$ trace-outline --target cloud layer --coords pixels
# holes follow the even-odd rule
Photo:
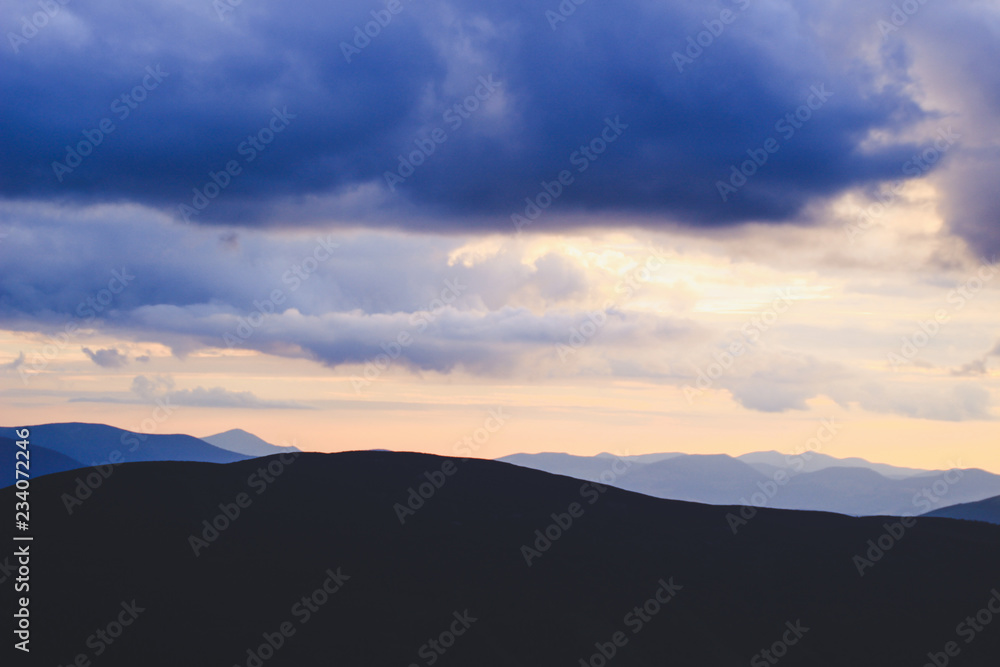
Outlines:
[[[873,192],[880,183],[937,173],[944,160],[907,172],[904,166],[934,142],[930,122],[977,120],[963,135],[971,145],[948,156],[958,163],[945,184],[953,228],[986,252],[997,250],[995,193],[988,184],[1000,155],[985,122],[994,124],[999,80],[967,71],[962,64],[996,61],[996,9],[970,1],[924,6],[895,30],[880,29],[878,21],[892,20],[892,6],[806,0],[587,4],[561,20],[551,18],[559,3],[440,1],[402,4],[384,27],[367,25],[381,8],[367,1],[243,4],[220,17],[211,3],[169,3],[146,0],[125,7],[109,2],[62,5],[46,27],[0,54],[0,81],[7,92],[0,127],[6,157],[0,192],[7,197],[131,201],[152,205],[197,223],[390,225],[419,229],[512,230],[510,214],[533,212],[526,198],[542,204],[558,189],[551,212],[535,228],[586,224],[595,211],[629,216],[631,223],[659,226],[668,221],[710,227],[748,221],[807,221],[813,204],[854,189]],[[98,144],[69,171],[52,167],[89,136]],[[718,183],[740,184],[731,167],[753,173],[723,200]],[[964,93],[951,99],[963,108],[951,110],[940,89],[957,83]],[[34,2],[18,0],[11,15],[37,12]]]

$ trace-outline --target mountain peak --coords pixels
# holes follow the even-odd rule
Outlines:
[[[248,456],[264,456],[287,452],[300,452],[295,446],[282,446],[274,445],[249,432],[239,428],[235,428],[217,434],[201,438],[206,442],[216,447]]]

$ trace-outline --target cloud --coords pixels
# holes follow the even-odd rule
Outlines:
[[[71,338],[100,336],[89,348],[94,359],[113,340],[119,349],[149,350],[153,342],[170,347],[178,359],[153,358],[127,401],[151,400],[180,390],[154,372],[184,361],[185,355],[210,349],[310,360],[351,377],[389,357],[393,373],[435,373],[539,381],[607,377],[681,386],[697,380],[688,358],[704,369],[727,335],[770,308],[778,290],[794,292],[793,306],[712,390],[725,390],[746,410],[777,412],[806,409],[819,395],[876,412],[968,418],[987,413],[955,407],[934,410],[934,400],[952,406],[955,396],[940,397],[937,381],[967,360],[960,349],[989,349],[977,332],[990,331],[992,290],[985,289],[962,315],[966,326],[936,338],[913,362],[935,372],[909,376],[920,393],[912,397],[890,375],[876,370],[902,337],[913,334],[909,312],[935,313],[958,280],[966,280],[970,269],[962,265],[949,270],[915,261],[913,269],[816,267],[774,268],[765,257],[731,259],[726,244],[716,248],[710,239],[604,231],[585,235],[492,237],[384,232],[291,233],[279,230],[241,229],[238,247],[221,244],[219,229],[176,224],[148,209],[127,204],[80,207],[0,202],[0,215],[9,221],[11,237],[0,249],[0,328],[40,334],[25,363],[44,362],[45,343],[63,339],[70,324],[77,328]],[[204,386],[176,394],[173,399],[191,404],[250,405],[256,399]],[[660,268],[641,280],[634,294],[625,280],[655,254]],[[823,319],[840,306],[875,316]],[[122,290],[111,272],[134,276]],[[604,323],[576,345],[596,317]],[[968,330],[977,347],[952,336]],[[774,252],[792,253],[777,238]],[[573,344],[572,352],[560,356],[558,346]],[[884,395],[864,387],[887,384]],[[45,267],[31,258],[50,257]],[[822,242],[826,230],[811,230]]]
[[[73,398],[69,402],[94,402],[128,404],[142,404],[159,401],[175,406],[225,408],[278,409],[314,409],[310,406],[299,402],[261,399],[250,391],[231,391],[221,387],[204,388],[199,386],[192,389],[175,390],[175,380],[171,376],[157,375],[151,376],[139,375],[134,378],[131,387],[134,398],[108,396]]]
[[[913,129],[938,112],[923,108],[904,48],[879,50],[875,23],[885,8],[813,1],[748,3],[732,23],[684,68],[676,60],[728,3],[595,3],[553,28],[544,15],[549,3],[454,0],[412,4],[350,62],[330,43],[349,42],[372,8],[368,1],[304,2],[292,13],[280,5],[242,6],[220,21],[209,3],[197,8],[158,0],[144,0],[125,9],[106,1],[66,8],[77,26],[74,39],[35,41],[0,54],[0,85],[23,104],[4,106],[0,131],[9,170],[0,190],[8,198],[131,201],[155,206],[174,216],[214,179],[226,185],[192,220],[197,223],[362,225],[425,230],[512,231],[510,218],[568,169],[574,178],[534,229],[597,223],[587,212],[658,227],[669,221],[711,228],[747,221],[778,222],[807,219],[812,202],[900,177],[900,166],[925,145]],[[726,202],[716,186],[773,137],[781,148]],[[60,182],[52,168],[106,118],[115,128]],[[447,134],[412,173],[390,187],[386,177],[425,145],[436,128]],[[940,11],[963,18],[987,11],[959,1]],[[820,108],[799,112],[818,88],[833,92]],[[276,110],[289,121],[279,134],[268,129]],[[18,0],[12,13],[35,11],[30,0]],[[218,176],[232,160],[240,169],[236,176]],[[139,85],[142,101],[122,104]],[[255,149],[247,140],[260,135],[269,141]],[[147,68],[160,73],[154,88]],[[220,242],[236,247],[236,236]]]
[[[22,351],[15,359],[7,363],[0,365],[0,371],[12,371],[17,370],[24,364],[25,360],[25,355]]]
[[[130,391],[146,401],[150,401],[167,394],[174,388],[175,383],[172,377],[164,375],[155,375],[151,376],[139,375],[133,378]]]
[[[181,390],[168,393],[166,397],[172,404],[182,406],[226,408],[279,409],[313,409],[303,403],[292,401],[268,400],[260,399],[251,392],[247,391],[230,391],[220,387],[207,388],[197,387],[189,390]]]
[[[951,375],[956,376],[971,376],[984,375],[988,373],[987,364],[987,358],[985,357],[979,359],[973,360],[951,371]]]
[[[875,412],[896,414],[912,418],[942,421],[989,420],[997,419],[992,410],[990,393],[981,386],[968,382],[953,385],[946,389],[935,387],[918,387],[870,382],[857,388],[851,399],[863,408]]]
[[[96,365],[106,368],[114,368],[123,366],[128,363],[128,356],[121,353],[116,349],[100,349],[93,351],[89,348],[83,346],[82,350]]]

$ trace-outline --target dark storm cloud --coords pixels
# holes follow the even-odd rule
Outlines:
[[[5,157],[0,193],[11,198],[75,198],[142,202],[180,216],[178,205],[197,203],[192,188],[203,189],[213,171],[226,187],[193,221],[282,225],[321,221],[443,229],[511,228],[510,217],[564,170],[572,170],[575,182],[563,188],[552,210],[630,213],[648,220],[668,218],[699,225],[788,220],[812,200],[898,176],[898,168],[919,146],[898,139],[864,146],[873,131],[892,137],[926,115],[908,94],[905,58],[896,53],[878,68],[843,51],[843,35],[873,30],[881,8],[834,12],[814,2],[585,3],[564,21],[552,20],[557,1],[409,2],[348,62],[341,45],[385,5],[374,1],[280,3],[244,2],[220,18],[210,2],[190,4],[143,1],[136,3],[69,3],[28,41],[6,45],[0,57],[0,83],[5,91],[0,128]],[[780,147],[739,191],[723,201],[716,185],[771,137]],[[389,188],[384,175],[438,128],[446,138],[413,174]],[[803,106],[816,86],[833,93],[792,136],[775,124]],[[70,171],[52,169],[85,132],[102,141]],[[573,152],[608,132],[606,119],[618,120],[614,143],[593,160]],[[466,119],[447,111],[478,91],[485,101]],[[278,132],[262,151],[242,142],[264,130]],[[38,6],[23,0],[6,16],[30,15]],[[535,228],[552,227],[560,217],[537,220]]]

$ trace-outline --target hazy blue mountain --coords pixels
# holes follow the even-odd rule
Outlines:
[[[639,466],[617,486],[656,497],[713,504],[737,504],[741,496],[748,495],[757,490],[757,483],[766,481],[767,477],[747,464],[732,457],[724,455],[684,455]]]
[[[926,475],[897,479],[888,479],[864,468],[828,468],[812,473],[805,473],[791,478],[786,487],[779,492],[772,506],[798,509],[802,507],[826,507],[833,511],[854,515],[905,514],[920,515],[934,508],[965,502],[982,500],[1000,493],[1000,476],[977,469],[966,469],[958,471],[939,471]]]
[[[826,466],[810,472],[760,461],[750,464],[741,458],[722,455],[674,455],[646,464],[630,456],[621,461],[605,455],[586,457],[547,453],[532,455],[518,454],[500,459],[508,463],[606,484],[660,498],[724,505],[746,504],[786,509],[825,511],[854,515],[919,515],[939,507],[984,499],[1000,494],[1000,476],[974,469],[957,472],[925,471],[904,477],[887,477],[867,467],[853,466]]]
[[[31,447],[37,446],[60,453],[80,463],[78,467],[111,463],[147,461],[191,461],[211,463],[227,463],[244,460],[250,457],[216,447],[198,438],[180,434],[146,434],[136,433],[102,424],[74,423],[58,423],[29,426]],[[15,428],[0,427],[0,437],[15,438]]]
[[[816,452],[809,452],[807,457],[782,454],[776,451],[754,452],[735,457],[755,467],[759,464],[764,464],[772,468],[791,468],[791,461],[795,460],[795,466],[803,472],[813,472],[832,467],[846,467],[867,468],[887,477],[893,477],[900,478],[927,474],[934,472],[920,469],[893,466],[887,464],[873,463],[861,458],[853,457],[839,459],[829,455]]]
[[[532,454],[516,454],[498,459],[503,462],[550,473],[563,475],[589,481],[611,483],[622,488],[621,479],[642,466],[642,464],[631,462],[628,466],[612,454],[603,453],[593,457],[579,456],[562,453],[546,453]],[[612,477],[617,481],[611,482]]]
[[[978,521],[996,524],[1000,524],[1000,496],[998,496],[975,502],[963,503],[946,507],[929,512],[924,516],[951,518]]]
[[[684,453],[659,453],[636,455],[628,455],[620,457],[632,461],[642,463],[652,463],[680,456],[684,456]],[[618,456],[609,452],[604,452],[597,455],[597,457],[611,458],[615,458]]]
[[[266,456],[286,452],[300,452],[295,446],[279,446],[271,444],[248,432],[238,428],[202,438],[201,439],[218,448],[252,457]]]
[[[32,479],[48,474],[85,467],[82,463],[60,453],[31,443],[29,447],[28,462],[29,466],[27,471]],[[14,484],[16,480],[15,469],[16,452],[21,450],[12,438],[0,437],[0,450],[2,477],[0,477],[0,487],[8,486]]]

